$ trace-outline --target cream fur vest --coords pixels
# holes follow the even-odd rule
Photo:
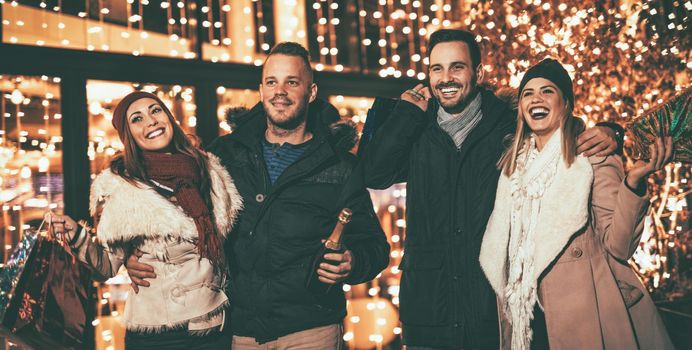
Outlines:
[[[157,332],[173,329],[186,329],[192,333],[204,333],[223,323],[223,315],[228,299],[224,292],[225,275],[216,270],[208,259],[200,258],[195,242],[199,234],[193,219],[187,216],[182,209],[147,185],[130,183],[106,169],[92,183],[90,199],[91,213],[95,214],[98,202],[103,201],[101,216],[97,229],[97,235],[101,243],[111,247],[105,250],[95,244],[86,244],[79,256],[106,277],[113,276],[125,259],[125,247],[120,243],[131,244],[145,253],[139,260],[152,266],[157,277],[150,280],[150,287],[140,287],[139,293],[129,292],[125,308],[124,319],[128,330],[139,332]],[[211,184],[212,211],[218,234],[225,238],[242,208],[242,200],[230,176],[215,156],[209,155],[208,165]],[[110,264],[104,264],[107,258]]]
[[[164,258],[166,252],[165,245],[166,240],[191,241],[197,239],[198,233],[193,219],[187,216],[182,209],[159,194],[147,185],[141,184],[137,187],[109,170],[105,170],[92,182],[90,197],[90,210],[93,217],[100,199],[105,202],[98,227],[98,237],[103,242],[109,244],[131,240],[135,238],[145,238],[147,247],[159,258]],[[211,198],[215,225],[218,233],[225,238],[242,207],[242,199],[229,175],[216,156],[209,154],[208,166],[211,183]]]

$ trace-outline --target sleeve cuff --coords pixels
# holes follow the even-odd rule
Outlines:
[[[414,119],[418,121],[424,121],[426,112],[421,109],[416,105],[410,102],[404,100],[400,100],[395,107],[392,114],[399,115],[410,115]]]
[[[80,225],[81,229],[76,235],[75,233],[75,235],[69,243],[70,246],[74,249],[79,250],[81,247],[86,241],[86,239],[88,235],[87,229]]]
[[[595,125],[598,126],[603,126],[607,127],[611,129],[615,132],[616,136],[617,148],[615,153],[622,155],[622,151],[624,143],[625,129],[620,125],[616,123],[612,122],[600,122]]]
[[[646,196],[648,187],[647,186],[646,181],[642,181],[636,188],[631,188],[627,181],[627,177],[623,182],[626,188],[634,194],[638,196],[638,197],[642,197]]]

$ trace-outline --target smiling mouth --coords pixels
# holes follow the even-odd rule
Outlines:
[[[165,128],[158,128],[146,134],[145,137],[148,139],[153,139],[163,134],[165,130]]]
[[[545,118],[548,116],[549,112],[550,111],[546,108],[542,107],[534,107],[529,110],[529,113],[532,119],[536,120],[540,120]]]
[[[284,107],[286,107],[292,105],[292,102],[291,102],[287,100],[274,100],[276,101],[271,101],[271,104],[275,106]]]
[[[460,90],[460,88],[458,87],[445,87],[441,88],[438,88],[438,90],[444,98],[445,97],[451,97],[457,94]]]

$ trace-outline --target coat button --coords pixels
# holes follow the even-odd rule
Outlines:
[[[572,256],[576,258],[580,258],[583,254],[583,252],[581,248],[575,247],[572,251]]]
[[[265,197],[263,194],[257,194],[255,199],[258,203],[262,203],[264,201]]]
[[[183,296],[184,292],[179,286],[175,286],[177,287],[172,288],[170,293],[173,298],[179,298]]]

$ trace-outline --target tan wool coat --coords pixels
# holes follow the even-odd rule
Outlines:
[[[538,297],[545,314],[550,349],[673,349],[672,345],[657,310],[648,293],[627,262],[637,248],[643,229],[644,218],[649,204],[647,196],[639,197],[624,184],[624,173],[622,161],[619,157],[589,158],[594,173],[589,193],[574,193],[584,176],[579,177],[579,166],[588,167],[588,162],[576,162],[568,169],[558,170],[555,181],[543,196],[536,235],[535,278],[538,282]],[[511,196],[507,179],[503,175],[499,183],[495,208],[486,230],[481,250],[480,261],[487,278],[497,294],[501,306],[506,280],[510,206],[504,204]],[[500,308],[503,348],[510,348],[511,329]],[[574,207],[588,205],[587,216],[574,218]]]

